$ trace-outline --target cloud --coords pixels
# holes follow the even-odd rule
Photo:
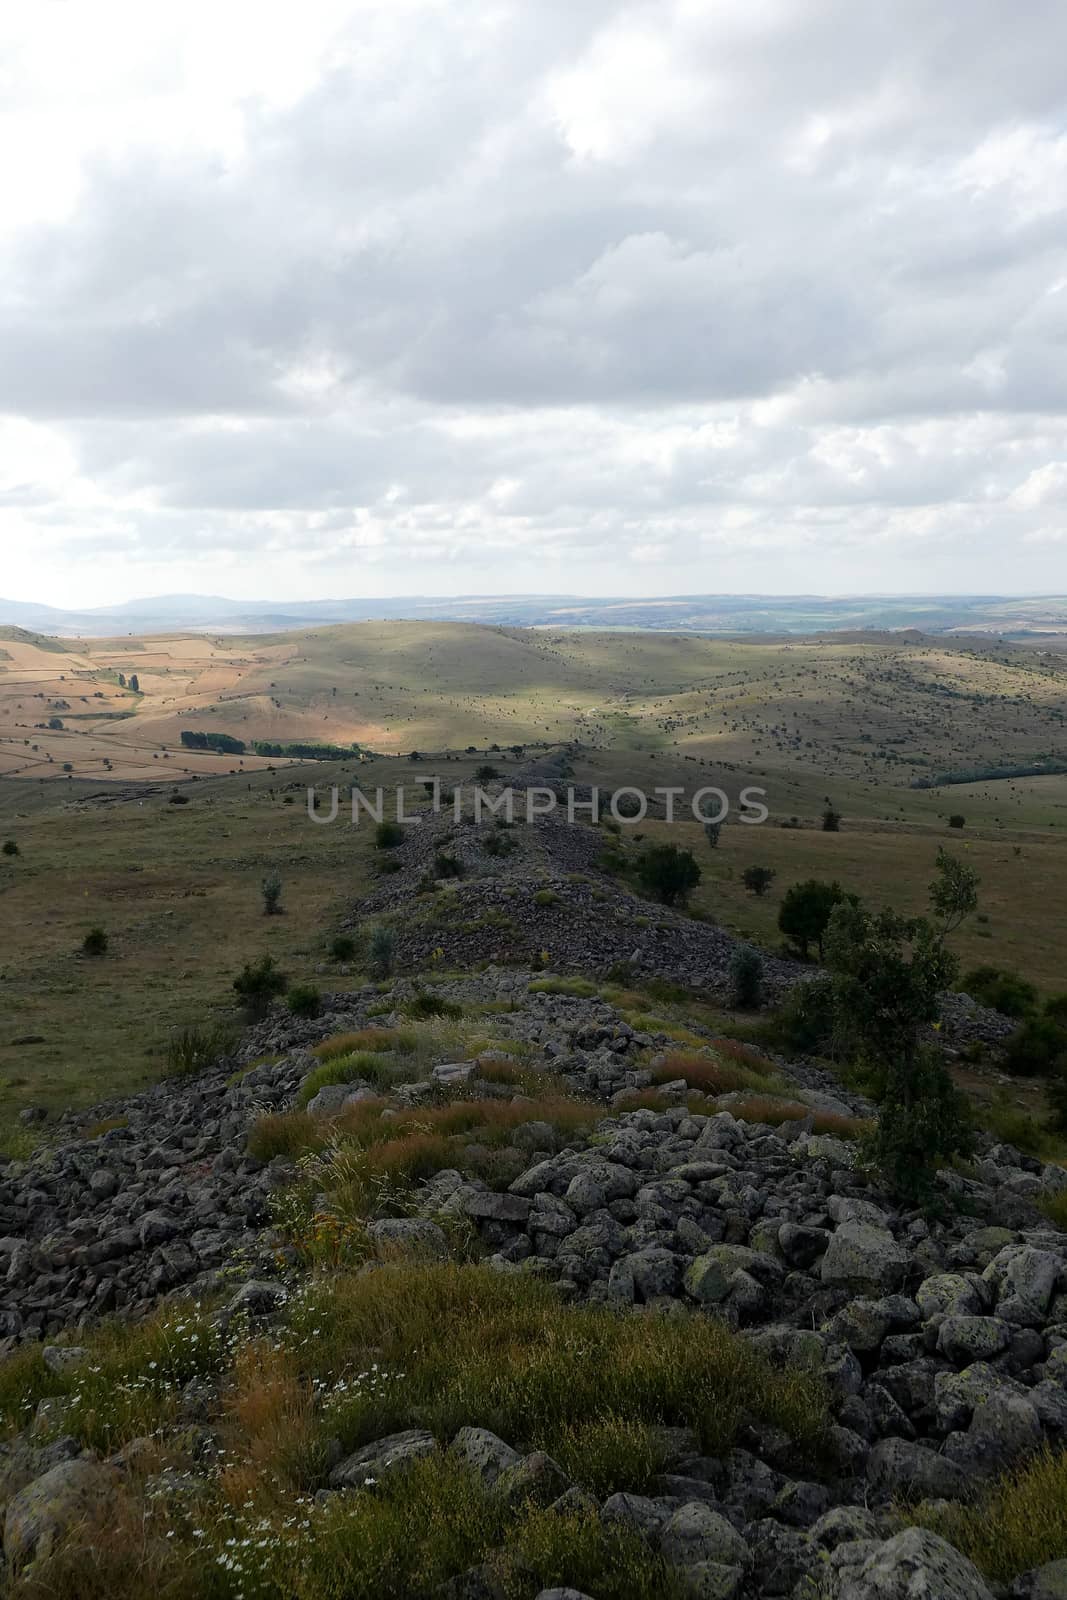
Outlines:
[[[153,586],[312,595],[330,584],[379,592],[533,585],[612,590],[959,587],[1063,588],[1067,575],[1055,523],[1067,475],[1067,146],[1059,115],[1067,14],[1052,0],[1034,0],[1025,24],[992,0],[949,13],[914,0],[878,12],[837,0],[754,0],[742,7],[693,1],[309,0],[300,8],[193,0],[163,23],[126,0],[104,0],[59,31],[44,6],[0,19],[5,147],[24,153],[0,178],[0,529],[12,594],[101,602]],[[1010,538],[1022,552],[1007,574],[1002,551]]]

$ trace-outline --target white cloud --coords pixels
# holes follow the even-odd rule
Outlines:
[[[151,590],[225,588],[236,596],[510,589],[1065,588],[1067,573],[1057,518],[1067,496],[1067,143],[1060,126],[1067,15],[1056,0],[1034,0],[1025,24],[994,0],[949,13],[916,0],[874,10],[839,0],[537,0],[228,0],[164,10],[111,0],[87,8],[48,0],[0,14],[0,589],[13,595],[85,603]]]

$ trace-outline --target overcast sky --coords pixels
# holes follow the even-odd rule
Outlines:
[[[1062,0],[861,3],[845,0],[179,0],[6,0],[0,21],[0,595],[77,606],[171,591],[266,597],[517,592],[1067,591],[1067,9]]]

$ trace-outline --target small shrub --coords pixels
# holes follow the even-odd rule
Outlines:
[[[748,946],[742,946],[735,951],[731,959],[729,971],[732,991],[732,1004],[739,1010],[758,1010],[762,1002],[764,974],[763,960],[756,950]]]
[[[686,904],[690,891],[700,883],[701,871],[691,852],[670,844],[650,846],[642,852],[637,861],[637,878],[645,891],[656,895],[665,905]]]
[[[828,804],[822,815],[821,823],[823,831],[832,832],[840,832],[841,814]]]
[[[93,958],[100,958],[106,954],[109,943],[109,936],[101,927],[93,927],[85,936],[82,943],[82,951],[85,956]]]
[[[992,966],[983,966],[970,970],[960,981],[959,988],[980,1004],[997,1010],[1008,1016],[1022,1018],[1032,1013],[1036,1008],[1038,997],[1036,988],[1017,974]]]
[[[775,871],[765,866],[753,865],[745,869],[742,875],[742,880],[746,889],[758,897],[762,897],[768,890],[776,875]]]
[[[373,975],[378,978],[388,977],[393,970],[395,950],[395,939],[391,929],[383,925],[373,928],[368,945],[368,964]]]
[[[352,960],[356,953],[357,946],[355,938],[346,934],[335,936],[330,945],[330,956],[337,962],[347,962]]]
[[[491,783],[499,779],[501,775],[495,767],[490,764],[481,764],[476,769],[474,775],[475,782],[480,785]]]
[[[535,891],[533,898],[533,902],[536,906],[543,907],[549,907],[558,904],[559,897],[553,890],[546,888]]]
[[[18,844],[13,840],[9,839],[4,842],[2,849],[2,854],[7,857],[13,857],[18,856],[20,852]]]
[[[260,885],[265,915],[275,915],[280,913],[281,907],[282,880],[278,874],[272,871],[263,878]]]
[[[310,984],[297,984],[290,989],[286,997],[286,1003],[289,1010],[294,1016],[305,1018],[317,1017],[321,1008],[321,993],[317,986]]]
[[[1009,1039],[1006,1046],[1003,1063],[1006,1071],[1017,1076],[1051,1076],[1067,1066],[1067,1027],[1053,1016],[1045,1015],[1028,1017]]]
[[[406,1013],[420,1019],[439,1017],[459,1018],[462,1014],[461,1006],[432,991],[421,990],[403,1007]]]
[[[254,1019],[265,1015],[272,1000],[285,991],[288,985],[288,980],[285,974],[276,968],[273,956],[266,954],[256,963],[247,962],[233,982],[233,988],[250,1018]]]
[[[438,851],[434,858],[434,876],[438,879],[460,879],[464,874],[463,864],[455,854]]]
[[[507,832],[495,829],[484,839],[483,846],[486,854],[492,857],[504,857],[514,852],[518,847],[516,839]]]
[[[197,1073],[220,1058],[230,1054],[237,1043],[237,1031],[223,1022],[209,1025],[187,1025],[176,1030],[169,1036],[166,1047],[167,1071],[174,1076],[187,1076]]]
[[[395,821],[383,821],[376,826],[375,833],[375,847],[381,850],[393,849],[402,844],[404,837],[403,825]]]
[[[962,814],[954,813],[948,818],[948,826],[953,829],[963,829],[965,825],[965,818]]]

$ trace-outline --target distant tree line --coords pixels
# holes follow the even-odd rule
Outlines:
[[[181,745],[185,748],[235,754],[243,754],[246,749],[245,742],[227,734],[216,732],[199,732],[182,730],[180,734]]]
[[[346,746],[320,743],[282,742],[257,740],[251,745],[255,754],[263,756],[303,759],[343,760],[350,759],[353,753],[359,753],[360,747],[357,742]]]
[[[1017,764],[966,769],[956,769],[930,777],[917,777],[912,779],[910,786],[914,789],[922,789],[1004,779],[1011,779],[1067,773],[1067,761],[1051,757],[1046,759]]]

